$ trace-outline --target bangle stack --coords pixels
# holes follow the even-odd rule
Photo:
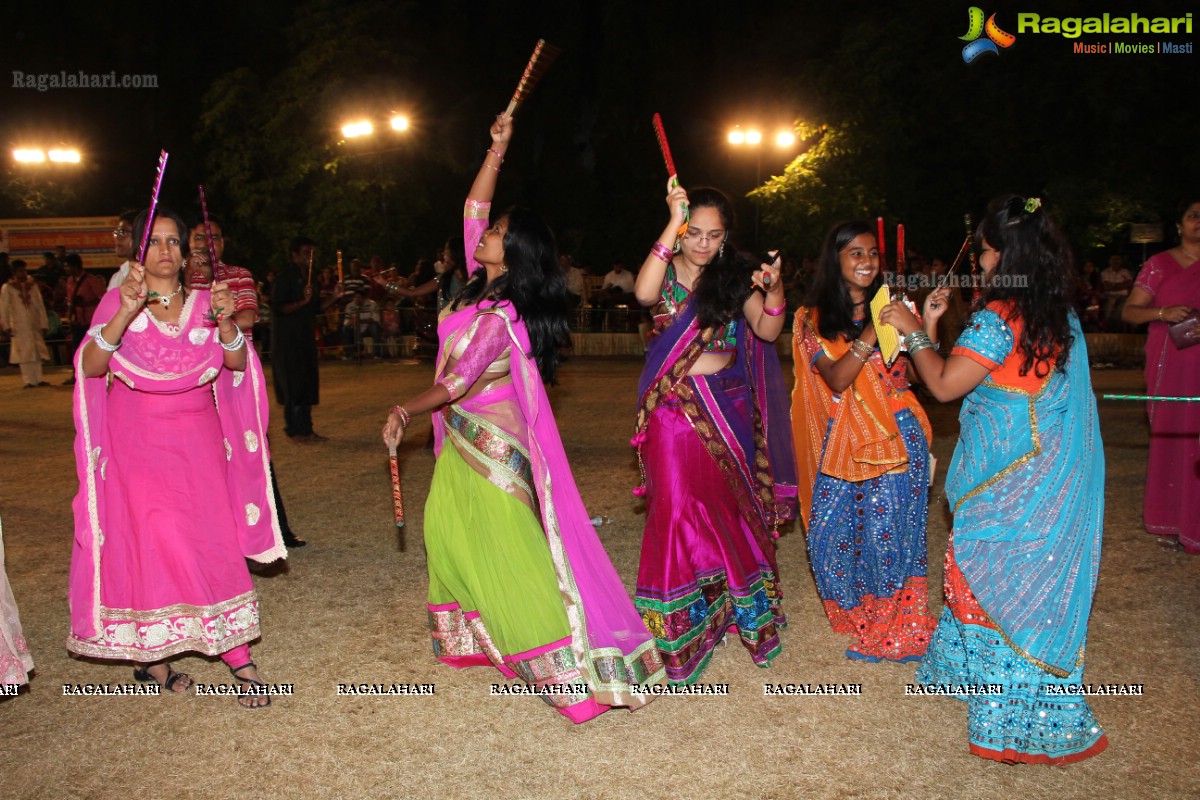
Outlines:
[[[227,343],[221,340],[219,333],[217,338],[222,348],[227,351],[232,352],[236,351],[242,348],[245,343],[245,337],[241,329],[235,326],[235,330],[237,331],[235,338],[231,342]]]
[[[874,350],[873,347],[860,339],[856,339],[851,343],[850,353],[864,364],[868,363],[870,357]]]
[[[504,157],[499,151],[493,148],[488,148],[487,152],[498,157],[502,165],[504,161]],[[501,167],[497,165],[488,164],[485,156],[484,166],[492,169],[499,173]]]
[[[773,317],[781,315],[784,311],[786,307],[786,302],[775,308],[768,308],[764,302],[762,311],[766,314]]]
[[[922,330],[917,330],[905,337],[904,342],[910,357],[921,350],[935,348],[934,344],[927,333]]]
[[[397,415],[400,419],[402,428],[407,428],[411,420],[409,413],[402,407],[398,405],[394,405],[390,410],[390,412]]]
[[[650,253],[666,264],[670,264],[673,258],[674,254],[671,249],[657,241],[651,246]]]
[[[109,343],[102,337],[102,328],[97,328],[93,336],[93,340],[102,351],[109,353],[114,353],[122,346],[122,340],[118,340],[114,345]]]

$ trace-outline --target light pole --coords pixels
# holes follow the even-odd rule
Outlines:
[[[762,131],[753,125],[744,130],[741,125],[736,125],[728,134],[727,140],[734,148],[747,148],[754,149],[756,168],[754,185],[756,189],[761,182],[762,163],[764,144]],[[777,150],[788,150],[794,146],[796,141],[795,135],[789,130],[780,129],[773,137],[773,143]],[[759,232],[760,212],[759,203],[754,202],[754,248],[757,252],[759,245]]]
[[[343,144],[347,140],[373,136],[375,132],[375,124],[369,119],[360,118],[356,120],[345,123],[341,126],[341,132],[344,138],[339,144]],[[387,151],[384,148],[349,154],[355,156],[376,154],[379,173],[381,214],[383,219],[385,235],[388,225],[388,221],[386,205],[386,184],[382,154]],[[410,121],[407,115],[393,113],[387,120],[388,127],[397,134],[406,134],[410,127]]]

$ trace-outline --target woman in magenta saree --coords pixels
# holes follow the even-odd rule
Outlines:
[[[728,198],[715,189],[696,189],[690,197],[680,187],[668,187],[671,219],[638,275],[636,293],[641,304],[655,307],[656,325],[639,385],[640,404],[634,441],[643,470],[647,512],[635,600],[648,629],[655,635],[672,684],[695,683],[729,628],[734,628],[756,664],[766,667],[780,651],[778,628],[784,625],[774,543],[778,525],[795,514],[796,480],[785,388],[773,342],[781,330],[785,302],[777,264],[758,269],[726,242],[732,217]],[[677,255],[669,249],[684,221],[685,206],[691,214]]]
[[[581,499],[565,454],[542,380],[553,380],[559,347],[567,341],[565,280],[556,263],[553,235],[542,220],[524,209],[511,209],[488,229],[487,217],[499,167],[510,137],[511,121],[502,115],[492,127],[493,142],[468,197],[463,228],[472,280],[441,315],[437,380],[432,388],[392,410],[383,432],[385,442],[399,441],[411,415],[434,410],[436,467],[425,511],[425,540],[430,580],[428,607],[435,656],[453,667],[492,666],[509,678],[520,678],[573,723],[582,723],[617,705],[637,709],[653,697],[638,690],[662,680],[663,668],[657,651],[600,542]]]
[[[1182,203],[1177,223],[1180,244],[1147,260],[1138,276],[1121,316],[1131,324],[1149,324],[1146,346],[1145,378],[1149,395],[1200,397],[1200,345],[1179,349],[1167,333],[1171,325],[1181,321],[1200,304],[1200,200]],[[1151,431],[1144,501],[1144,524],[1148,533],[1173,538],[1171,544],[1193,554],[1200,554],[1200,402],[1149,402],[1147,407]]]
[[[226,284],[189,292],[179,279],[186,228],[167,211],[155,219],[144,266],[136,263],[122,286],[107,293],[98,308],[90,340],[79,349],[76,362],[75,449],[79,491],[74,501],[75,533],[70,574],[71,633],[66,646],[75,654],[102,659],[125,659],[145,666],[134,671],[139,680],[155,680],[170,692],[185,692],[191,681],[163,661],[187,650],[222,658],[246,691],[259,681],[247,644],[259,636],[258,599],[244,558],[267,562],[286,556],[268,483],[267,404],[261,366],[232,321],[233,299]],[[270,697],[246,693],[238,699],[248,709],[268,706]],[[145,213],[134,229],[144,230]]]

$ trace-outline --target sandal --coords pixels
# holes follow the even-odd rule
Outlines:
[[[252,692],[249,687],[239,685],[239,691],[237,695],[237,702],[240,707],[250,710],[265,709],[271,705],[271,699],[269,695]],[[253,667],[257,671],[256,665],[252,660],[236,668],[229,668],[231,675],[241,684],[248,684],[255,689],[266,688],[266,684],[257,678],[252,679],[240,677],[237,673],[249,667]],[[258,703],[253,700],[260,697],[265,699],[265,703]],[[250,703],[242,702],[250,698]]]
[[[134,667],[133,678],[140,683],[156,682],[169,693],[183,694],[195,684],[187,673],[177,672],[167,663],[159,662],[167,667],[168,671],[164,681],[160,681],[149,672],[149,667],[157,664],[150,665],[143,667]],[[186,685],[176,691],[175,685],[181,681],[186,681]]]

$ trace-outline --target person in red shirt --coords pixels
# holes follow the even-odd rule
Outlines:
[[[72,340],[72,364],[74,360],[74,353],[87,338],[95,310],[106,291],[105,283],[99,276],[84,269],[81,257],[73,252],[65,257],[67,275],[66,302]],[[76,377],[72,374],[62,384],[74,385]]]

